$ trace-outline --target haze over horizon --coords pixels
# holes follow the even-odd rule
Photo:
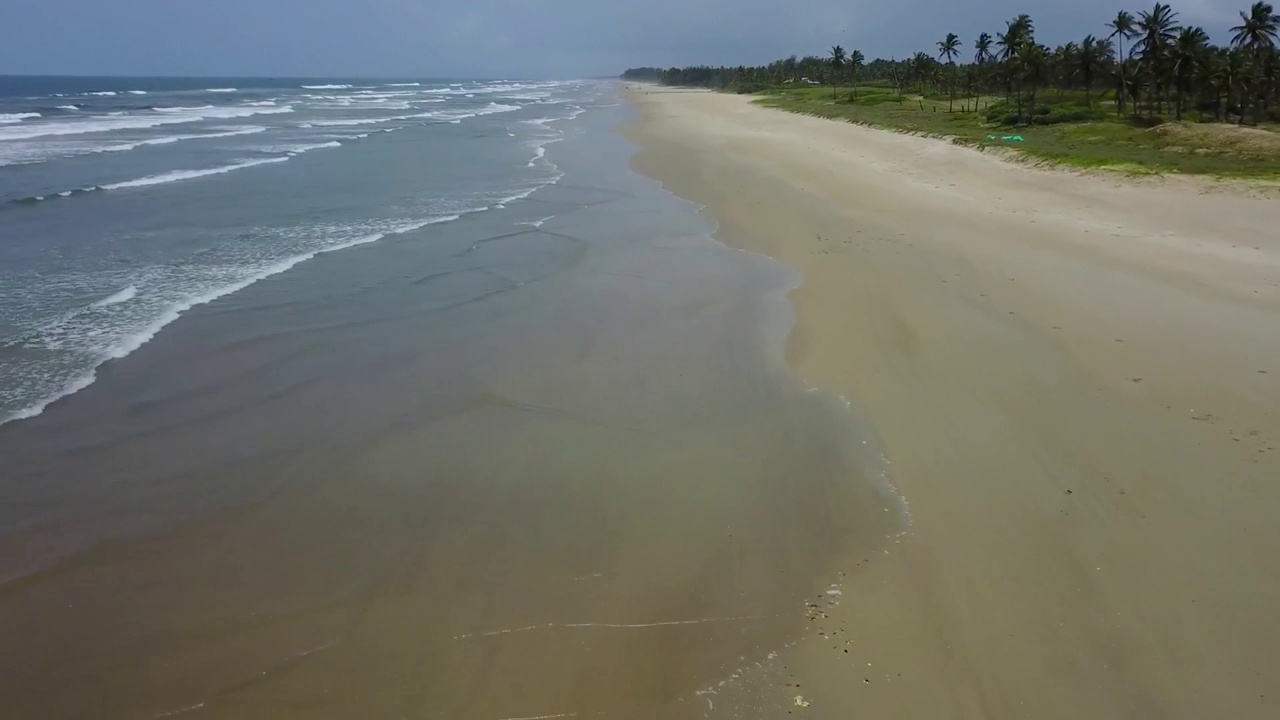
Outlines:
[[[5,22],[0,25],[0,73],[16,75],[255,76],[296,77],[576,77],[614,75],[629,67],[699,64],[756,64],[791,55],[822,54],[834,43],[862,50],[869,59],[933,51],[935,41],[954,31],[969,45],[980,31],[994,32],[1018,12],[1032,15],[1041,41],[1051,45],[1093,34],[1105,36],[1104,24],[1122,7],[1136,13],[1150,4],[1091,0],[1065,5],[1047,0],[962,0],[954,4],[905,0],[886,6],[866,0],[794,0],[785,11],[765,0],[707,0],[695,4],[678,0],[652,0],[614,5],[575,0],[479,0],[465,5],[426,0],[370,0],[361,4],[331,0],[261,2],[233,0],[200,6],[155,0],[122,0],[109,4],[78,0],[13,0]],[[1203,26],[1216,42],[1223,42],[1247,0],[1186,0],[1171,3],[1183,23]]]

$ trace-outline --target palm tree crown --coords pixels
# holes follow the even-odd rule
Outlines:
[[[1156,3],[1151,11],[1141,11],[1136,24],[1139,38],[1136,47],[1144,56],[1160,57],[1173,42],[1179,27],[1176,21],[1177,15],[1168,4]]]
[[[982,32],[974,43],[975,53],[974,62],[980,65],[989,62],[992,58],[991,48],[993,43],[993,38],[988,32]]]
[[[838,69],[842,67],[847,56],[844,48],[839,45],[834,45],[829,52],[829,56],[832,66]]]
[[[1131,13],[1124,10],[1120,10],[1115,17],[1105,26],[1113,31],[1108,35],[1108,38],[1119,37],[1121,41],[1133,38],[1135,34],[1135,20]]]
[[[1251,50],[1258,50],[1264,48],[1274,48],[1277,43],[1277,36],[1280,31],[1280,17],[1277,17],[1271,4],[1260,1],[1253,3],[1248,14],[1242,11],[1240,13],[1242,24],[1231,29],[1233,36],[1231,42],[1234,47]]]
[[[961,45],[959,38],[955,33],[948,33],[945,39],[937,43],[939,50],[939,59],[945,58],[948,63],[954,63],[955,58],[958,56]]]

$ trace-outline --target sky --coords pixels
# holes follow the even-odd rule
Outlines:
[[[1005,20],[1025,11],[1033,17],[1039,41],[1052,45],[1092,34],[1106,36],[1104,25],[1122,7],[1134,12],[1149,5],[1098,0],[437,0],[5,0],[0,18],[0,74],[151,75],[321,77],[504,78],[571,78],[617,74],[628,67],[700,64],[758,64],[789,55],[822,54],[833,44],[862,50],[867,58],[910,55],[919,50],[936,54],[936,42],[953,31],[970,47],[978,32],[1002,30]],[[1239,13],[1252,0],[1169,0],[1183,23],[1204,26],[1215,42],[1225,43]]]

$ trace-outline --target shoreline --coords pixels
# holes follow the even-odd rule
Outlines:
[[[311,262],[184,315],[87,389],[37,418],[0,429],[0,450],[14,479],[1,485],[0,611],[15,629],[0,642],[0,654],[20,659],[0,683],[13,712],[34,718],[151,717],[187,711],[209,718],[379,716],[693,718],[730,705],[716,691],[806,630],[802,604],[836,603],[842,557],[879,551],[899,527],[873,483],[850,482],[865,451],[841,406],[826,394],[806,392],[780,352],[792,315],[784,296],[798,276],[781,263],[714,242],[706,215],[627,166],[635,148],[614,131],[627,109],[620,106],[586,114],[546,156],[567,178],[520,202]]]
[[[837,651],[807,635],[785,658],[796,679],[770,688],[769,702],[788,704],[798,685],[821,717],[859,712],[904,717],[1019,717],[1032,707],[1038,717],[1265,716],[1279,661],[1280,627],[1262,598],[1280,597],[1279,583],[1246,568],[1264,566],[1280,495],[1267,478],[1280,473],[1277,376],[1280,339],[1265,330],[1280,321],[1280,245],[1264,233],[1280,219],[1274,203],[1236,195],[1031,168],[939,141],[758,107],[737,96],[652,88],[625,93],[639,115],[623,132],[642,148],[632,165],[716,219],[718,241],[778,259],[803,273],[805,283],[790,294],[796,319],[786,357],[804,382],[853,399],[871,415],[913,517],[911,532],[884,557],[851,559],[842,605],[830,613],[856,642]],[[733,703],[718,698],[713,716]]]

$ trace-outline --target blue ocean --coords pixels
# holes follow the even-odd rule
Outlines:
[[[17,78],[0,78],[0,421],[33,416],[52,401],[87,386],[101,362],[128,355],[189,308],[236,291],[315,256],[502,206],[559,180],[561,173],[544,152],[589,105],[600,101],[601,85],[579,82],[197,79]]]

